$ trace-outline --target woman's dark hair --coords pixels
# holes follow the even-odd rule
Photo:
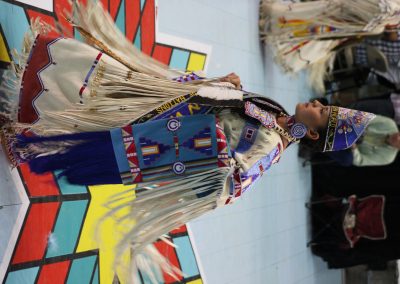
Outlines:
[[[288,112],[279,104],[273,100],[265,97],[260,96],[258,97],[251,97],[243,99],[246,101],[249,101],[257,106],[262,109],[266,111],[271,112],[278,115],[281,113],[288,114]]]
[[[322,127],[324,128],[317,129],[318,135],[319,133],[319,137],[317,140],[313,140],[308,138],[302,138],[300,141],[301,146],[303,146],[305,147],[312,152],[323,152],[325,144],[326,137],[327,131],[327,127]]]
[[[314,98],[310,99],[310,102],[317,101],[323,105],[325,106],[329,105],[328,99],[324,97],[316,97],[318,98]]]

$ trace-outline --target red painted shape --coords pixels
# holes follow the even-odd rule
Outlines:
[[[33,19],[40,18],[41,21],[46,23],[54,27],[55,27],[55,21],[54,17],[49,15],[43,14],[39,12],[33,10],[27,9],[26,11],[28,15],[29,19]],[[48,33],[49,36],[59,36],[59,34],[54,30],[53,30]]]
[[[108,11],[109,1],[110,0],[100,0],[100,1],[102,4],[104,9]]]
[[[43,265],[41,270],[40,273],[37,283],[38,284],[49,284],[66,283],[66,278],[69,266],[70,266],[70,262],[69,260],[67,261],[57,262],[55,263]]]
[[[27,164],[20,164],[20,170],[22,174],[23,180],[27,188],[30,197],[50,196],[59,195],[59,189],[54,179],[53,174],[47,173],[42,175],[38,175],[31,172]]]
[[[50,202],[46,203],[36,203],[32,204],[27,214],[24,226],[21,231],[19,240],[17,244],[15,253],[12,260],[12,264],[16,264],[39,260],[43,258],[44,256],[47,245],[49,235],[53,227],[59,206],[59,202]]]
[[[140,0],[125,0],[125,7],[126,11],[125,16],[125,28],[126,26],[125,33],[127,38],[133,43],[134,39],[138,25],[139,25],[140,13]]]
[[[147,53],[145,54],[151,55],[151,54],[155,40],[155,5],[154,0],[146,0],[146,2],[143,8],[143,11],[141,21],[141,44],[142,52]]]
[[[168,259],[171,264],[180,269],[181,269],[176,252],[175,248],[169,245],[162,241],[159,241],[155,243],[154,244],[160,253]],[[167,274],[163,272],[163,276],[165,283],[165,284],[176,283],[177,281],[176,279]],[[178,279],[181,280],[183,279],[183,276],[177,276]]]
[[[186,225],[184,225],[170,232],[170,234],[182,234],[187,233],[187,229]]]
[[[69,22],[68,22],[66,18],[70,15],[67,14],[71,14],[72,8],[70,4],[69,5],[69,0],[54,0],[54,7],[53,7],[55,15],[55,19],[60,23],[62,28],[63,28],[63,32],[64,36],[69,37],[73,37],[74,33],[73,29]],[[85,1],[80,1],[81,4],[85,4],[87,2]]]
[[[111,0],[109,3],[109,12],[111,16],[114,20],[115,21],[117,15],[120,7],[121,0]]]
[[[152,57],[161,62],[167,65],[168,65],[171,57],[172,52],[172,48],[163,45],[155,44],[153,52]]]

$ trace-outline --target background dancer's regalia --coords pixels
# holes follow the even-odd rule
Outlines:
[[[350,39],[364,36],[381,34],[384,30],[386,25],[399,24],[400,0],[324,0],[296,3],[290,1],[284,2],[273,0],[262,0],[260,8],[260,37],[267,44],[271,45],[277,62],[282,66],[286,73],[295,73],[303,69],[310,68],[310,79],[313,85],[318,91],[323,89],[321,73],[323,76],[327,69],[332,65],[337,48]]]
[[[151,244],[163,235],[195,218],[226,204],[231,204],[246,192],[251,190],[252,186],[272,164],[277,162],[285,148],[284,141],[299,142],[277,123],[277,116],[287,116],[287,112],[278,104],[268,99],[235,89],[231,84],[203,78],[197,74],[182,75],[157,62],[136,50],[117,29],[109,15],[105,13],[100,4],[89,1],[86,7],[75,6],[73,23],[86,40],[86,44],[67,38],[46,36],[45,27],[36,21],[25,42],[25,52],[21,56],[15,81],[7,80],[5,88],[10,104],[9,122],[2,127],[11,156],[15,163],[27,162],[35,173],[57,171],[72,183],[88,185],[122,183],[135,186],[136,198],[122,194],[109,201],[110,214],[126,227],[117,255],[129,249],[132,253],[132,270],[143,269],[155,283],[161,275],[159,271],[154,271],[151,264],[157,264],[172,274],[177,273]],[[325,144],[325,151],[345,149],[354,143],[374,116],[368,113],[332,108]],[[127,207],[130,214],[120,214]],[[13,97],[19,97],[13,108]]]

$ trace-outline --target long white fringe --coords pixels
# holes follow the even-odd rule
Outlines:
[[[309,69],[310,75],[309,82],[315,91],[324,93],[323,79],[329,72],[329,68],[332,64],[335,54],[334,48],[340,43],[340,39],[357,36],[375,35],[383,32],[386,24],[399,23],[397,14],[400,10],[400,0],[323,0],[297,3],[272,0],[262,0],[260,6],[260,16],[259,23],[261,40],[272,46],[276,62],[283,67],[284,72],[295,73],[303,69]],[[293,35],[293,31],[306,30],[316,26],[327,26],[337,28],[332,32],[323,32],[316,34]],[[310,41],[298,50],[305,49],[306,53],[305,60],[293,52],[287,53],[292,47]],[[279,22],[282,18],[289,20],[301,20],[305,22],[291,25],[282,26]],[[324,44],[319,40],[324,40]]]
[[[128,249],[132,252],[131,267],[131,271],[132,281],[136,277],[138,268],[156,282],[162,280],[161,275],[156,267],[159,266],[167,273],[173,276],[179,275],[180,271],[167,262],[155,249],[152,244],[154,242],[165,234],[214,209],[218,206],[217,202],[226,182],[230,168],[219,168],[181,178],[168,184],[156,187],[149,187],[144,185],[136,190],[143,188],[150,188],[143,192],[138,193],[136,199],[132,197],[126,197],[125,192],[115,196],[113,200],[109,201],[107,205],[110,209],[110,213],[103,218],[117,218],[117,222],[129,228],[120,233],[124,235],[117,248],[117,255],[121,255]],[[121,216],[120,212],[128,207],[130,213]],[[213,192],[208,195],[200,198],[196,195],[209,192]]]
[[[91,92],[90,96],[84,98],[84,105],[78,104],[63,110],[40,110],[40,119],[38,123],[29,126],[31,130],[39,134],[54,134],[87,131],[98,131],[123,126],[153,109],[157,107],[162,103],[183,95],[195,92],[203,86],[209,86],[211,82],[219,81],[219,78],[207,79],[182,83],[172,81],[171,78],[182,74],[172,70],[136,49],[117,28],[109,15],[102,7],[100,1],[89,0],[86,6],[81,6],[78,2],[74,2],[74,10],[71,17],[73,24],[87,32],[94,41],[89,40],[87,44],[92,44],[95,48],[99,48],[98,41],[106,49],[112,53],[111,57],[132,68],[121,68],[120,65],[107,64],[100,61],[90,81]],[[51,28],[37,20],[32,24],[31,31],[26,34],[24,48],[17,58],[16,72],[17,78],[7,89],[7,95],[18,97],[22,74],[35,37],[40,33],[45,33]],[[14,112],[17,113],[17,108],[13,107]]]
[[[135,48],[126,38],[117,27],[109,14],[104,9],[99,1],[89,0],[84,8],[78,1],[74,1],[74,9],[72,15],[70,15],[74,24],[81,27],[112,50],[115,54],[131,64],[139,72],[163,78],[171,79],[180,75],[178,72],[171,70],[165,65],[144,54]]]

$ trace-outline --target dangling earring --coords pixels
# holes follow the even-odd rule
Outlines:
[[[296,123],[294,117],[295,116],[292,116],[288,118],[287,124],[290,130],[290,133],[294,138],[299,139],[303,138],[306,135],[307,131],[307,127],[302,123]]]

